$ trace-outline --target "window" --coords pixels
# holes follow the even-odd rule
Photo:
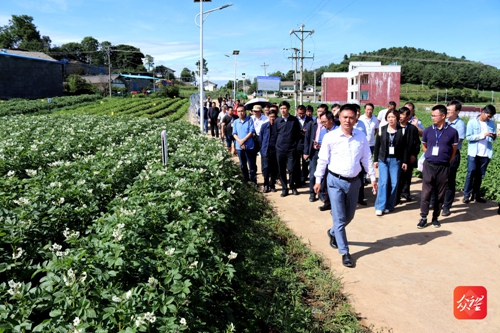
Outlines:
[[[369,91],[367,90],[362,90],[360,93],[360,98],[361,96],[360,100],[369,100]]]
[[[361,76],[361,84],[368,84],[369,82],[369,76],[366,74],[365,74]]]

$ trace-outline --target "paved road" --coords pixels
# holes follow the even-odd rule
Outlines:
[[[398,206],[394,212],[380,217],[375,216],[374,199],[370,187],[365,188],[368,206],[359,206],[354,219],[346,229],[352,257],[355,262],[355,268],[345,268],[341,263],[341,257],[336,250],[330,248],[326,231],[332,224],[329,212],[320,212],[317,208],[322,202],[309,203],[308,187],[299,189],[300,195],[281,198],[279,192],[266,194],[267,198],[272,201],[280,216],[295,233],[315,251],[323,253],[332,270],[343,279],[345,291],[365,325],[373,325],[377,328],[392,328],[394,332],[416,333],[427,332],[500,332],[500,217],[497,213],[498,204],[490,202],[485,204],[473,203],[466,205],[461,202],[462,194],[458,194],[450,217],[441,218],[442,228],[428,227],[424,229],[417,229],[416,225],[419,219],[419,201]],[[454,317],[453,293],[456,286],[484,286],[487,290],[487,317],[483,320],[459,320]],[[413,197],[420,199],[421,180],[415,178],[411,190]],[[263,180],[259,173],[259,184]]]

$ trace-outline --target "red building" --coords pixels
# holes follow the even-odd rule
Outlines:
[[[323,73],[322,78],[322,101],[326,102],[343,104],[348,103],[356,103],[363,105],[369,102],[375,105],[387,106],[390,101],[395,101],[399,106],[400,96],[401,66],[395,65],[383,65],[379,62],[349,62],[349,72],[343,72]]]

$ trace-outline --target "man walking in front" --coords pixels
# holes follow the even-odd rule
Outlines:
[[[352,267],[353,263],[349,251],[345,228],[354,217],[360,184],[359,174],[361,170],[361,163],[366,166],[373,185],[373,191],[375,195],[378,187],[371,157],[371,151],[365,135],[360,131],[353,128],[356,121],[356,106],[351,104],[344,104],[339,111],[340,129],[331,131],[324,136],[319,153],[318,162],[315,174],[317,180],[314,189],[317,194],[320,190],[321,182],[326,170],[328,170],[327,179],[327,186],[332,208],[333,227],[327,231],[330,239],[330,246],[337,248],[342,257],[342,264],[347,267]]]
[[[426,128],[423,133],[422,138],[422,147],[424,152],[425,160],[423,166],[423,170],[420,212],[421,219],[417,225],[419,229],[425,228],[427,224],[427,216],[429,212],[430,201],[432,193],[436,191],[436,201],[433,208],[432,223],[434,227],[438,228],[441,226],[438,219],[444,199],[447,182],[450,170],[450,164],[456,153],[458,142],[458,133],[453,127],[446,123],[447,108],[443,105],[437,105],[432,108],[432,116],[433,125]]]

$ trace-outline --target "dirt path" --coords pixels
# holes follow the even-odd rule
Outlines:
[[[420,179],[415,178],[410,192],[418,200],[398,206],[394,212],[377,218],[373,207],[375,199],[369,186],[364,189],[369,206],[358,206],[355,217],[347,229],[350,251],[355,264],[355,268],[345,268],[341,263],[341,257],[338,252],[330,247],[326,231],[332,224],[330,213],[318,211],[321,201],[309,202],[308,186],[299,189],[300,196],[280,197],[281,190],[264,195],[272,202],[280,216],[294,232],[314,251],[323,253],[333,271],[343,279],[345,291],[365,325],[374,325],[376,329],[390,328],[395,332],[500,332],[500,217],[497,213],[498,204],[490,202],[485,204],[473,203],[466,205],[461,202],[462,194],[458,194],[450,216],[441,218],[442,227],[438,229],[430,226],[424,229],[417,229],[416,225],[419,219]],[[484,286],[487,291],[487,317],[483,320],[459,320],[454,317],[453,293],[456,286]],[[260,173],[257,180],[262,184],[262,178]]]

